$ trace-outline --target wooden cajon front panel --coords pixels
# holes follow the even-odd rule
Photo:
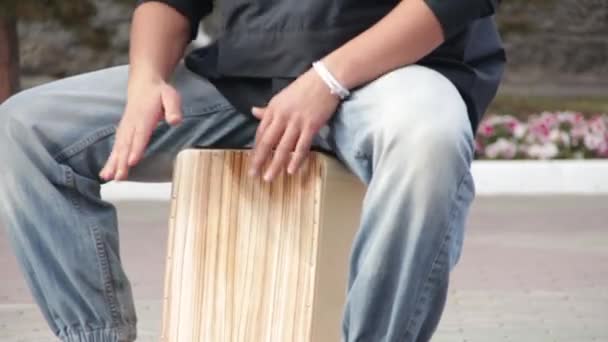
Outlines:
[[[347,283],[348,261],[352,240],[358,226],[364,186],[337,161],[321,153],[313,152],[299,172],[292,176],[282,174],[270,183],[248,176],[250,150],[185,149],[179,153],[175,162],[164,291],[162,341],[241,342],[335,342],[340,340],[340,328]]]

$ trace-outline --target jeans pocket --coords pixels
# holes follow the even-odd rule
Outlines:
[[[99,141],[106,138],[111,135],[115,133],[117,125],[113,124],[99,128],[91,133],[84,136],[63,149],[58,153],[53,156],[56,161],[60,163],[70,158],[85,149]]]

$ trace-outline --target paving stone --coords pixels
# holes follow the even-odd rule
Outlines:
[[[462,256],[454,271],[444,314],[432,342],[608,342],[608,234],[608,197],[590,196],[565,196],[561,197],[477,197],[472,208]],[[118,202],[122,257],[135,294],[138,319],[138,341],[157,341],[160,331],[162,290],[167,226],[168,202]],[[0,229],[0,342],[42,342],[55,341],[38,309],[33,302],[9,248],[4,229]]]

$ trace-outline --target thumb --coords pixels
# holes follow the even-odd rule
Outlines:
[[[181,106],[181,98],[179,94],[176,89],[169,85],[165,85],[161,91],[161,97],[162,103],[164,110],[165,120],[171,125],[176,125],[180,123],[183,117]]]
[[[257,118],[261,120],[263,118],[264,112],[266,108],[258,107],[253,106],[251,110],[253,115]]]

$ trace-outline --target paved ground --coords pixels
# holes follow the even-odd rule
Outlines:
[[[433,342],[499,342],[503,341],[530,342],[567,342],[608,341],[608,197],[478,197],[472,210],[464,252],[453,277],[446,311]],[[139,341],[156,341],[159,329],[166,229],[168,204],[160,202],[118,202],[124,263],[133,283],[139,319]],[[3,229],[0,229],[0,342],[28,341],[54,341],[32,300],[9,252]]]

